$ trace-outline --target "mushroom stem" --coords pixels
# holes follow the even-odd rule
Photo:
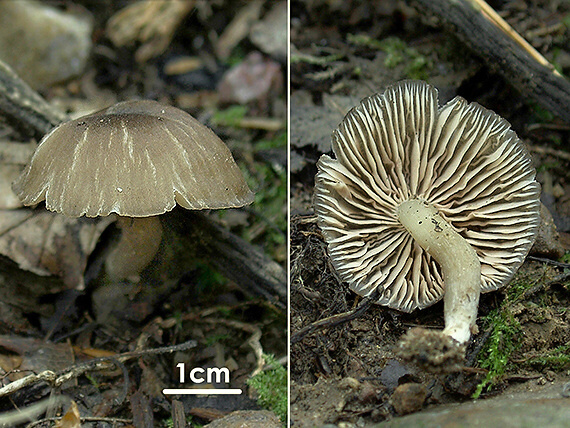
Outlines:
[[[118,217],[117,223],[121,231],[121,237],[118,243],[108,256],[105,262],[105,268],[110,279],[114,281],[118,280],[129,279],[137,281],[140,273],[152,260],[155,256],[159,248],[162,237],[162,227],[158,216],[152,216],[150,217]]]
[[[412,236],[418,244],[436,260],[442,270],[445,287],[444,294],[444,312],[445,326],[443,333],[449,335],[460,343],[464,343],[469,340],[472,329],[476,328],[476,319],[481,287],[481,265],[477,254],[471,245],[440,216],[436,208],[426,202],[415,199],[403,202],[398,208],[397,213],[400,222]]]

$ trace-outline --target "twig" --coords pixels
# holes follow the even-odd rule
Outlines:
[[[570,153],[562,150],[558,150],[550,147],[537,146],[533,145],[527,145],[530,151],[540,154],[545,154],[549,155],[565,160],[570,161]]]
[[[480,10],[487,18],[490,21],[499,28],[511,39],[526,52],[536,61],[540,64],[550,69],[554,73],[561,76],[549,62],[531,45],[521,36],[499,15],[483,0],[467,0],[476,9]]]
[[[0,426],[15,426],[35,418],[39,415],[43,413],[49,408],[55,405],[61,405],[69,402],[69,397],[58,396],[56,397],[51,397],[40,401],[23,409],[19,409],[7,412],[0,415]]]
[[[0,114],[6,118],[11,126],[26,134],[34,137],[38,140],[56,125],[67,119],[67,116],[51,105],[18,76],[8,65],[0,60]]]
[[[121,364],[131,359],[149,355],[153,355],[177,352],[193,348],[197,346],[196,341],[192,340],[178,345],[131,352],[122,353],[112,357],[104,357],[92,359],[82,363],[74,365],[57,373],[48,370],[38,374],[33,374],[13,382],[0,389],[0,397],[8,395],[23,388],[28,385],[43,381],[47,382],[53,387],[57,388],[66,382],[82,375],[87,372],[92,371],[107,370],[114,365],[121,367]]]
[[[178,400],[172,400],[172,410],[171,415],[173,423],[173,428],[186,428],[186,418],[185,413],[184,406],[182,402]]]
[[[521,38],[513,29],[508,30],[495,18],[491,8],[481,0],[456,0],[451,2],[447,0],[415,0],[423,9],[427,10],[441,18],[463,42],[467,44],[490,68],[499,73],[524,96],[532,98],[539,104],[565,121],[570,123],[570,82],[554,71],[552,66],[538,57],[526,42],[521,42]]]
[[[52,383],[56,380],[57,376],[55,372],[47,370],[37,374],[32,374],[12,382],[4,387],[0,388],[0,397],[2,397],[13,393],[29,385],[44,381],[48,383]]]
[[[302,340],[306,336],[324,328],[330,328],[357,318],[368,310],[368,309],[376,299],[377,295],[375,294],[364,299],[363,299],[356,309],[322,319],[304,327],[291,336],[290,343],[292,345]]]
[[[250,377],[252,377],[264,370],[265,360],[263,357],[263,349],[260,342],[262,334],[261,330],[259,327],[239,321],[222,319],[207,319],[200,320],[213,324],[223,324],[229,327],[245,331],[252,334],[247,342],[252,349],[256,358],[257,365]]]
[[[132,419],[115,418],[105,417],[81,417],[80,420],[82,422],[105,422],[113,425],[119,423],[125,425],[129,425],[133,423]],[[61,418],[44,418],[26,425],[26,428],[32,428],[36,426],[41,425],[45,422],[55,422],[60,421]]]
[[[242,128],[251,129],[256,129],[268,131],[277,131],[285,128],[285,123],[283,120],[275,118],[251,117],[244,117],[238,121],[237,126]]]
[[[541,262],[543,263],[552,265],[557,267],[566,268],[570,268],[570,263],[565,263],[545,258],[533,256],[527,256],[528,261],[529,260]]]

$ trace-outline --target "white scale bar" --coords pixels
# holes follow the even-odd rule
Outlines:
[[[242,394],[242,389],[204,389],[184,388],[182,389],[163,389],[163,394],[168,395],[237,395]]]

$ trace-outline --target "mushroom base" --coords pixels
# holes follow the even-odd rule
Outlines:
[[[450,336],[461,344],[465,343],[469,340],[472,330],[476,328],[476,321],[481,285],[481,267],[479,259],[473,247],[440,216],[436,208],[426,202],[415,199],[403,202],[398,208],[397,214],[400,222],[412,236],[418,244],[434,258],[442,269],[445,290],[444,299],[444,310],[445,326],[443,333]]]
[[[401,339],[395,351],[399,357],[420,367],[421,369],[431,373],[450,373],[461,371],[464,363],[466,344],[460,344],[450,336],[441,331],[435,331],[417,327],[409,330]]]
[[[139,275],[142,271],[154,258],[160,246],[162,235],[162,227],[158,216],[137,218],[125,217],[119,217],[117,223],[121,231],[121,237],[118,243],[108,256],[105,262],[105,268],[109,278],[113,281],[128,279],[135,282],[139,280]]]

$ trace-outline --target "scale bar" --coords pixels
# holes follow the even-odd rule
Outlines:
[[[237,395],[242,394],[242,389],[203,389],[185,388],[180,389],[163,389],[163,394],[168,395]]]

